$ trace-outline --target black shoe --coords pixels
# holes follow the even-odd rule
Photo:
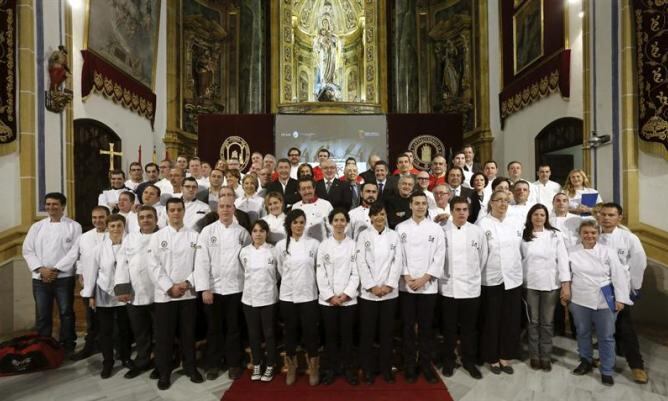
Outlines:
[[[242,375],[242,371],[240,367],[230,367],[229,370],[228,374],[230,379],[235,380],[239,379]]]
[[[85,346],[82,350],[76,353],[75,353],[70,356],[70,360],[75,361],[79,361],[87,358],[91,356],[95,353],[92,347]]]
[[[452,363],[448,362],[444,362],[441,370],[442,374],[446,377],[451,377],[454,373],[454,366]]]
[[[592,364],[587,361],[583,359],[582,358],[580,365],[577,366],[572,372],[572,374],[580,376],[584,375],[591,372],[592,370]]]
[[[159,390],[166,390],[170,388],[171,384],[170,377],[160,377],[158,381],[157,386]]]
[[[393,384],[396,382],[394,375],[394,374],[391,370],[383,373],[383,378],[386,383]]]
[[[552,369],[552,365],[550,360],[543,360],[540,362],[540,366],[543,371],[550,372]]]
[[[512,374],[514,373],[514,369],[509,365],[500,365],[500,370],[505,373],[508,374]]]
[[[365,384],[373,384],[375,379],[374,374],[370,372],[366,372],[366,370],[363,374]]]
[[[158,368],[154,368],[151,372],[149,376],[150,379],[153,380],[158,380],[160,377],[160,375],[157,369]]]
[[[540,370],[541,368],[541,361],[537,359],[531,358],[530,361],[530,365],[531,369],[536,370]]]
[[[191,372],[187,372],[186,375],[189,376],[191,382],[199,384],[200,383],[204,382],[204,379],[199,371],[195,368]]]
[[[355,386],[359,384],[358,373],[358,371],[353,369],[346,369],[344,373],[344,376],[347,383],[351,385]]]
[[[438,383],[439,379],[436,376],[431,368],[432,367],[426,367],[421,369],[424,377],[428,383],[433,384]]]
[[[329,385],[333,383],[334,381],[334,371],[330,369],[324,371],[320,380],[320,384]]]
[[[501,367],[496,365],[491,365],[491,363],[489,368],[492,373],[496,375],[499,375],[501,372]]]
[[[209,368],[206,372],[206,379],[209,380],[216,380],[219,376],[219,370],[216,368]]]
[[[472,363],[468,364],[464,364],[463,368],[470,374],[472,378],[477,379],[481,379],[482,375],[479,369]]]
[[[113,368],[113,363],[111,364],[103,364],[103,366],[100,376],[103,379],[107,379],[111,377]]]
[[[125,373],[124,378],[128,379],[132,379],[140,375],[144,370],[138,368],[134,368],[129,370]]]
[[[415,368],[407,368],[404,373],[405,378],[408,383],[415,383],[417,380],[418,376]]]
[[[614,380],[612,376],[606,375],[602,375],[601,378],[602,384],[606,386],[613,386],[614,384]]]
[[[135,366],[132,360],[128,359],[122,361],[122,366],[126,368],[131,370],[135,369]]]

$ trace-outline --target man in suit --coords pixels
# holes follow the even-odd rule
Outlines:
[[[465,173],[462,168],[457,166],[452,166],[447,173],[447,183],[452,198],[459,196],[465,198],[469,203],[471,211],[468,222],[475,223],[475,216],[478,216],[480,205],[480,201],[471,188],[463,187],[462,182]]]
[[[323,179],[317,182],[315,188],[317,197],[328,201],[334,207],[342,207],[349,211],[351,203],[352,203],[350,193],[346,187],[344,191],[344,186],[341,181],[337,178],[337,170],[335,162],[329,158],[321,162],[321,166],[323,174]]]
[[[217,211],[219,194],[221,188],[224,180],[224,172],[218,169],[213,169],[209,175],[209,186],[205,189],[198,192],[196,198],[201,201],[208,204],[210,207],[211,211]]]
[[[344,203],[349,204],[349,209],[355,208],[359,206],[361,201],[361,191],[360,184],[357,183],[358,171],[357,167],[353,164],[348,164],[344,169],[344,173],[345,181],[341,181],[344,189],[343,194],[343,199]],[[348,199],[350,202],[348,203]]]
[[[480,163],[474,161],[474,150],[472,145],[465,145],[462,150],[465,156],[465,163],[464,170],[473,173],[482,172],[482,169]]]
[[[359,175],[363,178],[364,182],[375,182],[375,173],[374,168],[376,163],[381,160],[379,156],[376,154],[371,154],[368,159],[367,162],[368,169]]]
[[[416,176],[411,171],[412,165],[409,156],[405,153],[403,153],[398,156],[396,160],[397,168],[395,175],[388,177],[388,182],[387,189],[396,194],[399,190],[398,185],[400,177],[405,176],[409,176],[413,177],[413,182],[417,181],[416,180]]]
[[[386,161],[380,160],[374,164],[374,174],[375,178],[374,182],[378,185],[378,193],[377,200],[384,201],[386,197],[387,197],[393,193],[393,191],[389,189],[387,175],[389,171],[389,167]]]
[[[298,181],[290,177],[291,165],[288,159],[283,158],[278,160],[277,165],[278,179],[270,184],[266,187],[266,193],[275,192],[281,193],[284,198],[284,208],[286,211],[290,209],[293,204],[301,200],[301,198],[298,192]]]

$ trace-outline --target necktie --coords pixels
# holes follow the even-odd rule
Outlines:
[[[353,194],[352,196],[353,200],[352,198],[353,207],[355,207],[359,205],[359,196],[357,190],[357,188],[355,184],[351,184],[351,189]]]
[[[380,183],[378,184],[379,196],[382,196],[383,192],[384,183]]]
[[[326,184],[326,192],[329,193],[331,186],[331,181],[327,181]]]

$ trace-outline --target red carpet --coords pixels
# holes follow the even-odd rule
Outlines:
[[[285,385],[285,378],[283,374],[275,377],[271,383],[250,382],[250,372],[246,371],[240,379],[234,382],[229,390],[224,393],[222,401],[343,401],[397,401],[453,401],[444,383],[429,384],[422,377],[414,384],[406,383],[402,375],[396,375],[397,382],[393,384],[386,384],[379,376],[373,385],[361,384],[357,386],[349,386],[342,377],[338,377],[334,384],[326,386],[322,385],[312,387],[308,385],[308,377],[300,374],[296,383],[289,387]]]

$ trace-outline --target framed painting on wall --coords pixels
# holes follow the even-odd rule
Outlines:
[[[513,17],[513,36],[514,58],[514,74],[517,74],[539,59],[544,55],[543,0],[528,0],[515,11]]]
[[[158,31],[160,20],[160,0],[88,0],[88,16],[86,23],[84,48],[102,58],[127,75],[147,87],[153,89],[155,85],[155,72],[158,42]]]

